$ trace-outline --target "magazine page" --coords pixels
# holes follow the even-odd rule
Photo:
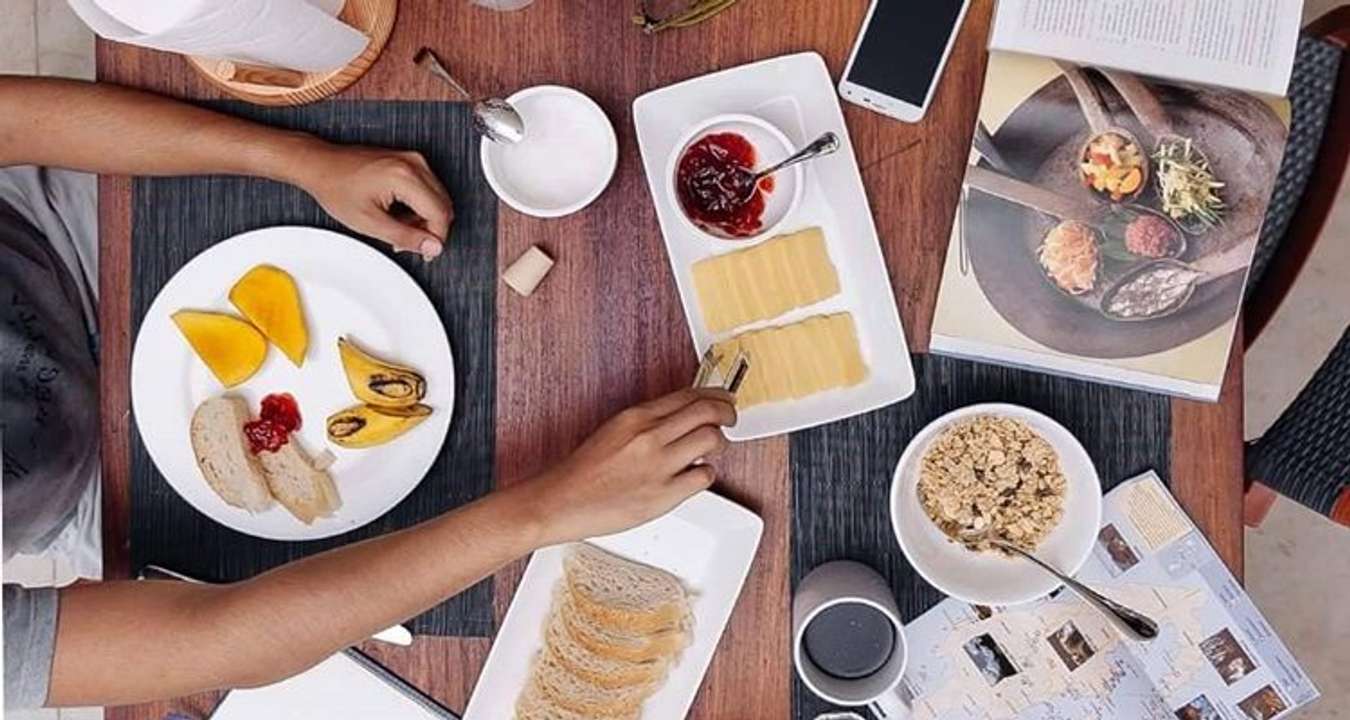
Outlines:
[[[1209,400],[1218,399],[1246,278],[1284,150],[1289,116],[1288,101],[1219,88],[1180,85],[1030,55],[995,52],[990,56],[973,147],[944,268],[932,331],[935,351]]]
[[[1125,70],[1137,73],[1279,96],[1285,96],[1290,78],[1302,13],[1303,0],[999,0],[990,49],[1014,51]]]
[[[1145,720],[1278,720],[1316,699],[1320,694],[1211,547],[1168,492],[1156,474],[1149,472],[1117,487],[1104,498],[1103,525],[1091,555],[1076,577],[1112,598],[1146,614],[1159,623],[1160,637],[1145,643],[1125,639],[1083,601],[1064,589],[1044,600],[1006,608],[978,607],[949,598],[905,627],[911,657],[901,689],[917,720],[1048,720],[1071,717],[1112,717]]]

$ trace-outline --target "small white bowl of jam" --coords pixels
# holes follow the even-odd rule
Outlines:
[[[803,167],[799,165],[788,168],[760,181],[749,194],[737,179],[745,171],[756,172],[788,157],[796,150],[783,132],[763,119],[748,114],[727,114],[713,117],[692,127],[676,145],[667,166],[667,196],[687,226],[696,233],[720,241],[749,242],[775,234],[798,206],[804,187]]]

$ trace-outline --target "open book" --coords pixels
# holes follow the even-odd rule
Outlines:
[[[1000,0],[991,38],[991,52],[969,165],[949,247],[932,333],[932,351],[1110,382],[1211,401],[1218,398],[1249,268],[1282,159],[1291,110],[1283,96],[1291,74],[1301,15],[1301,0]]]

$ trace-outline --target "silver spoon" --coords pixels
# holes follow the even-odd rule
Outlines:
[[[499,98],[476,99],[457,81],[451,75],[432,50],[423,46],[414,57],[415,62],[419,67],[435,76],[449,85],[465,98],[474,102],[472,110],[475,130],[490,140],[507,144],[514,144],[522,141],[525,134],[525,125],[523,119],[515,108],[506,100]]]
[[[1157,623],[1145,615],[1118,603],[1082,584],[1019,547],[990,534],[989,528],[962,534],[963,543],[970,549],[982,541],[1008,552],[1027,559],[1062,582],[1109,619],[1126,636],[1141,642],[1155,639],[1159,632]]]
[[[840,148],[839,136],[832,132],[826,132],[806,146],[773,166],[757,172],[744,168],[737,168],[735,173],[726,178],[727,186],[734,190],[741,201],[749,200],[762,180],[783,169],[802,162],[834,153]]]

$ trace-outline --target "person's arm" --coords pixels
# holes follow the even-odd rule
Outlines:
[[[735,424],[735,412],[726,395],[711,391],[682,391],[625,411],[604,425],[565,461],[543,473],[413,528],[319,554],[233,585],[207,586],[166,581],[114,582],[71,587],[61,591],[56,648],[48,702],[49,706],[125,704],[213,689],[269,684],[301,671],[384,628],[422,612],[539,547],[620,531],[664,514],[714,481],[714,471],[700,461],[726,445],[719,426]]]
[[[429,259],[439,254],[454,215],[449,195],[420,154],[332,144],[307,134],[268,127],[152,94],[113,85],[69,80],[0,75],[0,167],[25,164],[65,168],[105,174],[152,175],[216,174],[252,175],[294,184],[314,196],[329,214],[353,229]],[[411,209],[417,217],[406,223],[388,213],[396,201]]]

